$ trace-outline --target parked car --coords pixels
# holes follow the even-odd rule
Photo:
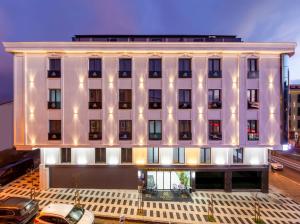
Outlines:
[[[271,162],[271,165],[270,163],[272,170],[283,170],[283,165],[281,163],[277,162]]]
[[[34,220],[34,224],[58,224],[56,223],[63,224],[90,224],[94,223],[94,214],[86,210],[80,206],[75,205],[55,203],[52,203],[47,206],[43,208],[43,209],[40,213]]]
[[[32,220],[37,214],[39,209],[38,202],[39,201],[28,199],[29,198],[14,197],[9,197],[0,201],[0,223],[3,224],[25,224]]]

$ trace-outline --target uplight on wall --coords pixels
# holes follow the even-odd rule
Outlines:
[[[171,91],[174,87],[174,76],[170,76],[169,79],[169,88]]]
[[[274,79],[272,75],[269,75],[268,82],[269,80],[269,88],[270,90],[273,89],[274,81]]]
[[[84,89],[84,76],[80,76],[79,79],[79,89],[82,90]]]
[[[231,118],[232,120],[236,120],[236,108],[237,107],[233,106],[230,108],[231,112]]]
[[[139,79],[139,87],[140,89],[144,89],[144,79],[145,78],[141,77]]]
[[[31,136],[30,141],[31,139],[31,145],[36,145],[36,137],[35,136]]]
[[[232,79],[232,87],[235,91],[237,88],[237,76],[233,76]]]
[[[30,121],[33,121],[35,116],[34,115],[34,107],[31,106],[29,109],[29,117]]]
[[[78,109],[79,111],[78,107],[74,107],[73,110],[73,116],[74,120],[78,120]]]
[[[114,145],[114,138],[115,137],[111,136],[109,138],[109,145],[112,145],[110,146]]]
[[[269,145],[274,145],[274,138],[275,137],[271,136],[269,138]]]
[[[73,136],[73,145],[77,146],[78,144],[78,137],[77,136]]]
[[[203,89],[203,78],[204,77],[200,76],[198,78],[198,89],[201,90]]]
[[[34,88],[34,77],[31,73],[31,75],[29,75],[29,88],[32,89]]]
[[[198,111],[197,109],[198,113],[198,117],[200,121],[203,121],[204,119],[203,111],[203,107],[202,106],[198,107]]]
[[[108,85],[110,89],[114,89],[113,88],[114,84],[113,86],[114,79],[112,75],[111,74],[108,78]]]
[[[270,106],[269,111],[269,115],[271,120],[274,120],[275,118],[275,107],[274,106]]]

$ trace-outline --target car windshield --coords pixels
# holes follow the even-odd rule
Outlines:
[[[69,223],[76,224],[82,217],[84,213],[84,209],[78,206],[74,206],[67,216],[66,217],[66,221],[67,219]]]

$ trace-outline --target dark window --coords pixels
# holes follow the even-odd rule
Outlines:
[[[100,89],[90,89],[89,92],[89,109],[101,109],[102,107],[102,90]]]
[[[249,59],[248,60],[248,78],[258,78],[259,73],[258,72],[258,59],[251,58]]]
[[[61,76],[61,59],[57,58],[51,58],[50,60],[49,58],[49,63],[48,78],[60,78]]]
[[[221,91],[220,89],[209,89],[208,92],[208,108],[211,109],[220,109],[222,108]]]
[[[211,58],[210,60],[209,58],[208,64],[209,62],[208,69],[209,69],[208,73],[208,77],[211,78],[220,78],[222,77],[221,66],[221,59],[215,58]]]
[[[95,148],[95,163],[106,163],[106,148]]]
[[[192,139],[191,126],[191,121],[189,120],[179,120],[178,130],[179,132],[179,140],[190,140]]]
[[[298,120],[297,123],[297,129],[300,129],[300,120]]]
[[[101,78],[102,67],[102,63],[101,58],[90,58],[89,61],[89,78]]]
[[[132,60],[130,59],[126,59],[122,58],[124,59],[119,59],[119,78],[131,78],[132,64]]]
[[[61,163],[71,163],[71,148],[61,148]]]
[[[298,94],[297,97],[297,102],[300,103],[300,94]]]
[[[200,151],[200,163],[209,164],[211,163],[211,148],[201,148]]]
[[[255,141],[259,140],[258,124],[258,121],[256,120],[248,120],[248,140],[251,141]]]
[[[189,58],[180,58],[179,61],[179,78],[190,78],[192,77],[191,64],[191,59]]]
[[[159,163],[159,148],[157,147],[149,147],[147,151],[147,159],[149,164]]]
[[[162,91],[159,89],[150,89],[149,92],[149,109],[161,109],[162,95]]]
[[[61,107],[61,90],[59,89],[49,89],[49,96],[48,109],[60,109]]]
[[[121,148],[121,163],[132,163],[132,148]]]
[[[179,109],[190,109],[192,108],[191,91],[190,89],[179,89]]]
[[[177,147],[179,148],[174,148],[173,151],[173,163],[176,164],[184,164],[185,162],[185,148],[183,147]]]
[[[131,140],[132,138],[132,121],[130,120],[120,120],[119,123],[119,139],[122,140]]]
[[[49,120],[49,127],[48,140],[61,140],[61,120]]]
[[[233,149],[233,163],[243,163],[243,148],[235,148],[237,149]]]
[[[102,138],[102,121],[100,120],[90,120],[89,135],[89,140],[101,140]]]
[[[132,107],[132,93],[131,89],[120,89],[119,92],[119,109],[131,109]]]
[[[208,129],[209,133],[209,140],[222,140],[222,132],[221,121],[219,120],[209,120],[209,131]]]
[[[149,78],[161,78],[162,65],[161,60],[162,59],[152,58],[150,59],[149,60]]]
[[[259,109],[259,105],[258,90],[256,89],[248,89],[247,91],[247,95],[248,109]]]
[[[150,120],[149,123],[149,140],[161,140],[162,138],[162,121],[160,120]]]
[[[300,107],[298,107],[297,110],[297,116],[300,116]]]

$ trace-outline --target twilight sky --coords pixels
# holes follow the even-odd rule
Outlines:
[[[0,42],[5,41],[70,41],[73,34],[218,34],[237,35],[245,41],[291,41],[300,43],[300,0],[0,0]],[[12,57],[4,52],[2,44],[0,44],[0,102],[12,99]],[[291,59],[290,68],[291,80],[297,80],[300,84],[300,53],[296,50],[295,56]]]

